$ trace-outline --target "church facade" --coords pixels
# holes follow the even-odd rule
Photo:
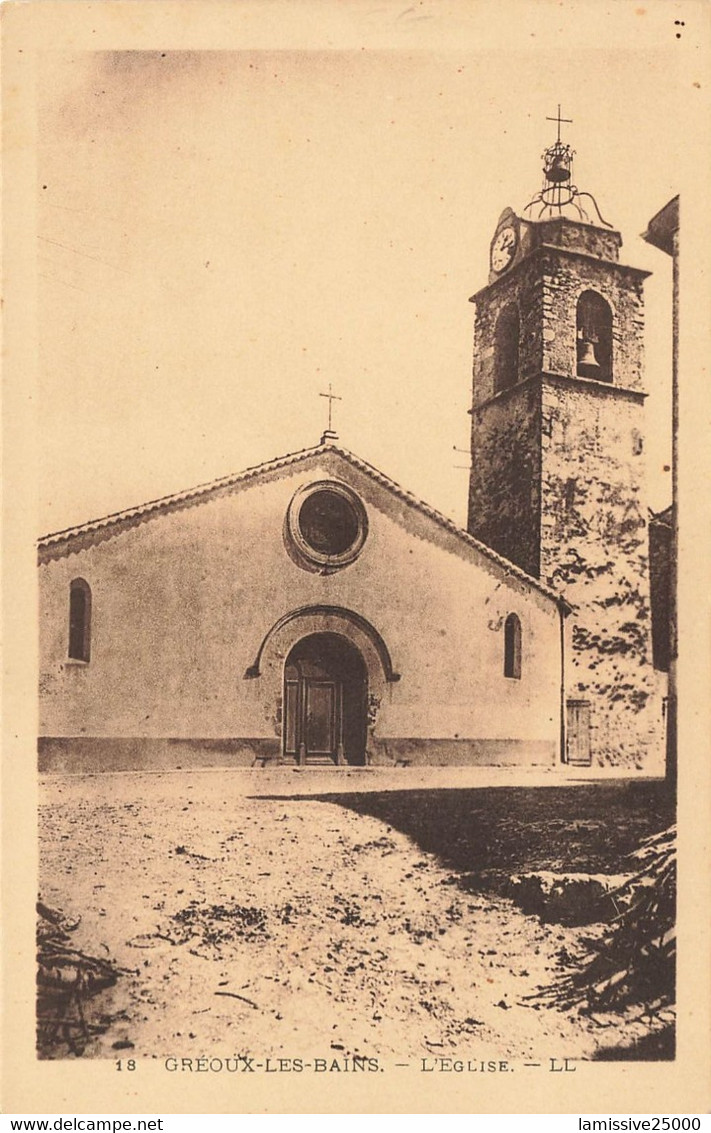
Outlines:
[[[620,235],[601,219],[593,224],[570,194],[572,152],[558,141],[547,153],[541,215],[536,220],[505,209],[492,236],[489,282],[475,297],[471,473],[467,530],[463,530],[343,448],[329,429],[319,445],[208,485],[40,540],[40,767],[46,771],[205,766],[407,766],[411,764],[614,765],[660,772],[663,764],[662,677],[653,667],[644,467],[643,272],[619,263]]]
[[[68,769],[209,765],[474,763],[555,764],[561,757],[562,624],[566,605],[551,591],[325,437],[322,444],[219,483],[45,540],[41,544],[42,706],[41,766]]]

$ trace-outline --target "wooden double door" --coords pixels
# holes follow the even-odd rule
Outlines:
[[[298,642],[289,655],[285,667],[284,700],[284,761],[310,765],[364,764],[367,718],[367,681],[365,665],[359,651],[346,639],[338,634],[312,634]]]

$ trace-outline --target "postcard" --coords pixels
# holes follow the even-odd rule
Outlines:
[[[703,1113],[709,1104],[709,783],[707,558],[709,17],[700,3],[417,3],[41,3],[4,5],[5,389],[4,744],[5,1110],[20,1113]]]

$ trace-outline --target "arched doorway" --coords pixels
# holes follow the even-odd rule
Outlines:
[[[366,666],[358,649],[345,638],[335,633],[316,633],[303,638],[292,648],[286,660],[284,671],[284,756],[286,761],[309,765],[364,764],[367,720],[367,681]]]

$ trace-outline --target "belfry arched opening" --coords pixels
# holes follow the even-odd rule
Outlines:
[[[291,650],[286,660],[284,671],[284,761],[302,765],[363,765],[365,761],[367,722],[367,670],[359,650],[343,636],[333,633],[318,633],[302,638]]]

